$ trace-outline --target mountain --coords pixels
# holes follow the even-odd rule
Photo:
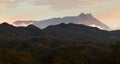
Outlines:
[[[61,24],[49,26],[45,29],[42,30],[51,36],[62,39],[69,39],[76,40],[87,41],[102,42],[115,42],[116,39],[113,39],[112,36],[116,36],[117,39],[118,37],[119,36],[115,35],[117,33],[114,33],[114,34],[108,31],[102,30],[99,29],[95,27],[91,27],[80,24],[81,25],[75,24],[70,23],[68,24],[63,23]],[[118,31],[114,31],[117,32],[118,34]]]
[[[68,40],[79,41],[85,41],[100,42],[112,42],[110,43],[118,41],[120,36],[120,31],[111,31],[101,30],[95,27],[91,27],[80,24],[81,25],[77,24],[69,23],[70,24],[60,23],[62,24],[48,26],[48,27],[44,29],[40,29],[33,25],[30,25],[26,27],[17,27],[10,25],[6,23],[2,23],[1,25],[0,23],[0,30],[1,30],[0,34],[0,38],[4,39],[3,38],[3,37],[5,38],[14,39],[18,39],[22,40],[27,39],[33,39],[46,38],[46,37],[50,39],[51,38],[55,38]]]
[[[82,13],[78,16],[71,16],[60,18],[54,18],[46,20],[36,21],[16,21],[12,24],[18,25],[16,26],[26,25],[33,24],[38,27],[43,29],[44,28],[48,27],[47,26],[61,24],[62,23],[66,23],[66,24],[70,23],[79,24],[84,24],[84,25],[96,27],[107,30],[109,29],[109,27],[101,22],[95,18],[94,18],[92,14],[86,14]]]
[[[42,32],[43,34],[42,30],[33,25],[30,25],[26,27],[16,27],[11,25],[7,23],[4,23],[0,24],[0,38],[2,39],[6,38],[11,39],[19,39],[19,40],[23,39],[27,39],[35,37],[42,37],[43,36]]]
[[[30,25],[26,27],[16,27],[11,25],[7,23],[4,23],[0,24],[0,63],[3,64],[120,64],[119,58],[120,60],[120,42],[115,42],[119,40],[120,40],[120,32],[119,30],[115,31],[111,31],[101,30],[95,27],[86,26],[81,24],[80,25],[78,24],[68,23],[70,24],[60,23],[62,24],[48,26],[48,27],[44,29],[40,29],[37,27],[33,25]]]

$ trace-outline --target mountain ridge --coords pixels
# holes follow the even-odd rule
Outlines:
[[[36,38],[34,39],[39,38],[45,38],[43,37],[53,38],[64,39],[73,40],[88,41],[103,42],[115,42],[119,40],[120,35],[118,35],[119,33],[119,31],[109,31],[98,29],[100,28],[86,26],[81,24],[77,24],[69,23],[70,24],[60,23],[62,24],[48,26],[48,27],[44,29],[40,29],[37,27],[33,25],[30,25],[26,27],[16,27],[11,25],[9,26],[4,27],[6,28],[1,28],[0,26],[0,30],[3,32],[0,32],[1,37],[0,38],[2,38],[2,36],[7,36],[5,37],[12,38],[10,37],[17,39],[27,39]],[[1,24],[0,24],[1,27],[3,25]]]
[[[28,24],[33,24],[38,27],[43,29],[44,28],[45,28],[50,25],[55,25],[63,23],[69,24],[67,23],[81,24],[83,24],[88,26],[92,26],[93,25],[97,27],[98,26],[102,29],[109,30],[110,28],[106,25],[95,18],[94,18],[92,14],[88,13],[90,14],[86,14],[82,13],[80,15],[76,16],[68,16],[61,18],[53,18],[45,20],[37,21],[16,21],[12,24],[18,25],[18,26],[23,24],[30,25]]]
[[[26,27],[17,27],[10,25],[6,23],[2,23],[4,24],[0,24],[0,57],[1,61],[0,62],[4,64],[45,64],[86,64],[119,64],[120,52],[120,43],[118,42],[116,42],[120,36],[120,31],[108,31],[99,29],[95,27],[91,27],[83,25],[68,23],[70,24],[60,23],[62,24],[48,26],[48,27],[44,29],[40,29],[37,27],[33,25],[30,25]]]

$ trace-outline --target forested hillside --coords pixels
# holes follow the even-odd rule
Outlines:
[[[101,30],[97,28],[90,27],[82,25],[70,24],[61,24],[53,26],[50,26],[45,29],[42,30],[38,28],[33,25],[29,25],[28,27],[15,27],[6,23],[2,23],[1,25],[0,23],[0,64],[120,64],[120,52],[119,31],[109,31]]]

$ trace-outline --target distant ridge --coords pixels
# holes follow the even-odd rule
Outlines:
[[[76,16],[69,16],[61,18],[54,18],[45,20],[37,21],[16,21],[12,24],[18,25],[16,26],[20,26],[24,24],[29,25],[29,24],[33,24],[38,27],[43,29],[44,28],[48,27],[47,26],[60,24],[61,23],[66,23],[66,24],[70,23],[79,24],[83,24],[89,26],[97,27],[105,30],[109,30],[110,28],[106,25],[95,18],[94,18],[92,14],[88,13],[90,14],[86,14],[82,13],[80,15]]]

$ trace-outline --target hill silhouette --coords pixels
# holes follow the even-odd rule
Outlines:
[[[26,27],[16,27],[11,25],[7,23],[4,23],[0,24],[0,64],[120,64],[120,60],[119,62],[120,56],[120,44],[119,40],[120,35],[120,31],[107,31],[99,29],[95,27],[91,27],[83,25],[74,24],[70,23],[69,24],[61,23],[62,24],[48,26],[48,27],[44,29],[40,29],[37,27],[33,25],[30,25]]]
[[[119,33],[119,31],[108,31],[99,29],[95,27],[91,27],[80,24],[81,25],[71,23],[67,24],[63,23],[56,25],[48,26],[48,27],[44,29],[40,29],[37,27],[33,25],[30,25],[26,27],[17,27],[10,25],[6,23],[2,23],[1,25],[0,23],[0,30],[3,32],[0,32],[1,36],[2,39],[4,35],[4,37],[14,38],[18,38],[23,39],[21,38],[25,39],[24,38],[28,39],[31,38],[36,38],[49,37],[54,38],[67,39],[78,40],[87,41],[102,42],[114,42],[118,40],[120,36]]]

